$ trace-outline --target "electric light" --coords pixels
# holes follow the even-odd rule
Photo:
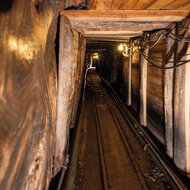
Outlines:
[[[121,43],[118,48],[119,51],[124,51],[124,45]]]
[[[95,53],[93,56],[94,59],[98,59],[99,57],[98,53]]]

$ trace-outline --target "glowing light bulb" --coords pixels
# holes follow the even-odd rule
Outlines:
[[[124,45],[122,44],[120,44],[118,48],[119,51],[124,51]]]

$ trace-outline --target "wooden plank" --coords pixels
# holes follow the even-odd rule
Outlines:
[[[78,51],[79,49],[77,63],[76,74],[76,78],[75,95],[75,100],[73,108],[72,117],[70,126],[72,129],[75,125],[76,117],[77,117],[77,113],[79,102],[81,95],[81,89],[83,80],[84,64],[86,41],[83,36],[80,35],[79,38]]]
[[[55,171],[57,171],[58,172],[61,168],[64,162],[67,143],[68,133],[70,120],[71,118],[71,103],[70,98],[72,91],[72,54],[74,53],[73,46],[73,36],[71,28],[69,21],[65,16],[61,16],[60,23],[60,36],[59,63],[58,85],[58,100],[57,105],[59,105],[57,108],[57,112],[56,133],[56,138],[55,159]]]
[[[92,39],[102,39],[102,40],[106,39],[110,39],[111,40],[112,38],[112,42],[114,40],[121,40],[125,41],[126,40],[130,37],[135,37],[140,35],[130,34],[126,35],[128,36],[124,35],[108,35],[104,34],[106,35],[101,35],[93,34],[89,35],[83,34],[85,38],[86,36],[87,39],[91,38],[90,39],[94,38]]]
[[[123,0],[114,0],[112,3],[111,7],[109,8],[112,9],[116,9],[116,10],[120,8],[123,2]]]
[[[135,22],[117,21],[114,22],[110,21],[90,21],[92,22],[84,21],[79,21],[81,22],[76,21],[72,21],[72,27],[81,32],[90,31],[126,31],[124,32],[131,31],[135,31],[133,32],[140,31],[149,31],[155,29],[162,29],[168,27],[168,25],[171,23],[169,22],[155,22],[157,23],[151,22]]]
[[[113,0],[97,0],[96,6],[96,10],[105,10],[110,8],[112,4]]]
[[[172,158],[173,158],[173,140],[174,142],[173,135],[173,95],[173,86],[174,74],[174,70],[172,69],[170,70],[165,70],[164,77],[164,106],[165,124],[165,138],[167,154]],[[170,51],[172,47],[177,45],[175,41],[172,39],[168,38],[167,41],[167,53]],[[167,63],[168,66],[173,66],[175,62],[171,62],[175,57],[176,53],[175,50],[172,54],[171,58],[168,60],[172,63]],[[177,26],[173,25],[173,29],[172,33],[176,34],[176,27]],[[176,48],[175,49],[176,51]]]
[[[175,22],[180,21],[189,15],[189,10],[167,10],[169,11],[161,10],[76,10],[65,10],[61,12],[61,15],[64,15],[69,18],[70,21],[80,21],[85,20],[89,22],[94,21],[122,21],[144,22],[171,22]]]
[[[140,124],[143,126],[147,126],[147,73],[148,63],[146,59],[141,55],[141,61],[140,68],[141,66],[140,73]],[[147,55],[148,53],[148,47],[146,47],[144,51]]]
[[[125,0],[120,8],[121,9],[132,9],[130,8],[134,7],[135,3],[136,5],[137,0],[127,0],[126,2]]]
[[[190,9],[190,2],[187,3],[179,7],[178,9],[186,9],[186,10]]]
[[[140,10],[145,9],[154,2],[156,1],[154,0],[142,0],[144,1],[140,0],[135,0],[137,1],[132,0],[131,1],[127,1],[125,2],[129,2],[131,3],[127,3],[122,6],[123,9],[142,9]]]
[[[116,31],[118,32],[112,31],[114,32],[110,31],[86,31],[82,33],[83,35],[84,36],[88,38],[88,37],[103,38],[111,38],[120,39],[124,39],[124,40],[129,38],[130,37],[141,36],[142,34],[142,32],[136,31],[138,32],[126,31]]]
[[[97,31],[91,31],[87,30],[89,31],[84,31],[83,34],[86,35],[97,35],[97,36],[101,35],[99,36],[104,35],[109,35],[107,36],[112,35],[117,35],[115,36],[120,35],[124,35],[122,36],[133,34],[142,35],[142,32],[140,31],[128,31],[130,30],[126,31],[119,31],[121,30],[115,31],[103,31],[105,30]]]
[[[132,58],[133,46],[133,42],[134,41],[130,40],[130,44],[129,48],[130,48],[129,52],[129,56],[128,60],[129,59],[127,63],[128,63],[127,69],[128,67],[127,74],[127,89],[128,87],[127,94],[127,105],[130,106],[131,104],[131,71],[132,67],[131,69],[132,62]]]
[[[151,5],[146,8],[149,9],[164,9],[162,10],[167,9],[167,10],[170,9],[175,9],[188,10],[190,8],[190,4],[189,0],[167,0],[169,1],[163,0],[158,0],[156,1]]]
[[[146,8],[149,9],[155,9],[153,10],[158,9],[163,9],[163,7],[164,7],[171,4],[175,1],[177,0],[166,0],[168,1],[164,0],[156,0],[153,4]]]
[[[78,87],[78,74],[79,70],[77,69],[78,65],[79,53],[79,35],[77,31],[75,30],[71,32],[73,32],[73,48],[75,51],[73,52],[72,61],[72,90],[71,94],[70,99],[72,102],[72,114],[70,123],[69,127],[72,128],[74,127],[75,123],[75,121],[76,117],[75,117],[78,105],[78,99],[77,97],[79,96]]]
[[[163,9],[177,9],[181,6],[182,6],[187,3],[189,3],[189,0],[180,0],[176,1],[177,0],[174,1],[170,4],[163,7]]]
[[[175,76],[174,97],[174,162],[177,166],[179,168],[189,175],[190,175],[190,158],[189,160],[190,154],[190,73],[190,66],[189,61],[188,63],[182,66],[178,67],[175,71]],[[188,54],[189,54],[189,55],[185,56],[183,60],[189,60],[190,58],[190,44],[182,42],[178,42],[178,54],[185,46],[186,52],[183,52]],[[190,37],[190,32],[188,29],[184,37]],[[179,34],[183,33],[185,29],[180,29],[178,33]],[[187,24],[184,24],[184,27],[190,27],[190,25],[188,21]]]

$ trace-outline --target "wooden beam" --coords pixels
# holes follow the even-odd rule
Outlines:
[[[73,42],[74,38],[71,26],[69,21],[65,16],[61,16],[60,21],[60,36],[59,45],[60,43],[59,50],[59,63],[58,84],[58,93],[57,98],[58,96],[57,107],[57,112],[56,133],[56,140],[55,157],[55,161],[54,168],[56,173],[60,170],[64,162],[67,143],[68,133],[71,116],[72,106],[71,107],[72,102],[71,100],[73,85],[72,87],[73,74],[72,76],[73,64],[73,54],[74,56],[77,50],[73,48]]]
[[[130,45],[129,56],[128,60],[129,58],[128,63],[128,68],[127,66],[128,70],[126,78],[127,76],[127,89],[128,87],[127,94],[127,105],[130,106],[131,104],[131,75],[132,69],[131,71],[132,67],[132,64],[131,66],[132,62],[132,56],[133,48],[132,50],[133,42],[134,41],[130,40]]]
[[[149,31],[153,29],[160,29],[168,27],[168,24],[169,26],[170,22],[137,22],[119,21],[89,21],[91,22],[81,20],[80,22],[76,21],[72,21],[71,23],[73,28],[74,28],[80,31],[86,31],[90,30],[93,31],[102,31],[100,30],[109,31],[118,31],[116,30],[125,31]]]
[[[150,5],[146,8],[151,9],[155,9],[153,10],[158,9],[159,9],[168,5],[174,2],[175,1],[177,0],[166,0],[168,1],[164,0],[157,0],[155,1]]]
[[[127,39],[128,40],[124,39],[112,38],[107,38],[93,37],[89,37],[87,38],[88,42],[97,41],[104,41],[108,42],[106,41],[113,42],[124,42],[129,40]]]
[[[174,70],[172,69],[166,69],[164,75],[164,107],[165,125],[165,132],[166,150],[168,155],[172,158],[173,158],[173,88]],[[173,66],[174,64],[173,60],[175,59],[176,49],[178,47],[173,47],[177,45],[175,40],[168,38],[167,41],[167,55],[172,49],[173,51],[173,52],[169,60],[168,61],[167,66]],[[172,33],[176,34],[176,28],[174,24]]]
[[[141,55],[140,74],[140,124],[143,126],[147,126],[147,73],[148,63],[146,59]],[[147,55],[148,53],[148,47],[146,47],[144,51]]]
[[[122,4],[124,5],[121,6],[121,9],[139,9],[143,10],[141,9],[146,9],[146,7],[147,7],[153,3],[154,1],[155,3],[155,0],[151,0],[145,1],[139,0],[133,1],[135,0],[128,0],[123,2],[126,2]]]
[[[128,35],[130,34],[126,35],[105,35],[107,34],[103,35],[99,35],[95,34],[87,35],[83,34],[85,38],[86,37],[88,39],[92,38],[97,39],[101,39],[99,40],[103,39],[107,39],[120,40],[124,40],[124,41],[128,39],[130,38],[128,37],[134,37],[139,36],[141,35],[133,35],[135,34]]]
[[[188,16],[190,11],[188,10],[166,10],[168,11],[162,10],[76,10],[65,10],[61,12],[61,15],[68,17],[70,21],[80,21],[85,20],[89,22],[94,20],[95,21],[113,21],[111,22],[117,21],[146,22],[158,22],[156,21],[163,22],[175,22],[180,21]]]
[[[175,74],[174,95],[174,162],[177,166],[179,168],[189,175],[190,175],[190,121],[190,69],[190,64],[188,61],[188,63],[179,67],[175,69]],[[183,51],[186,56],[184,56],[183,60],[189,60],[190,58],[190,44],[188,43],[184,43],[183,41],[179,41],[181,42],[178,42],[178,49],[177,53]],[[190,23],[188,22],[183,24],[184,29],[180,28],[180,30],[178,30],[178,35],[183,35],[184,33],[185,28],[189,28],[190,27]],[[190,37],[190,31],[188,30],[187,30],[184,37]]]
[[[120,35],[124,35],[122,36],[127,35],[129,34],[130,36],[131,34],[136,35],[136,34],[138,35],[142,35],[142,31],[119,31],[121,30],[115,31],[106,31],[100,30],[102,31],[84,31],[83,34],[86,35],[109,35],[107,36],[111,35],[115,36]]]
[[[130,37],[141,36],[143,33],[140,31],[132,32],[134,31],[85,31],[82,33],[85,37],[89,38],[87,37],[103,38],[109,38],[124,39],[128,39]]]

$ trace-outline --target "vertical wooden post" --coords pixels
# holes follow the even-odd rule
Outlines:
[[[71,103],[70,98],[72,91],[72,56],[74,52],[73,51],[73,35],[70,24],[69,20],[64,16],[61,16],[60,23],[60,37],[59,58],[59,65],[58,86],[58,90],[57,111],[56,132],[56,137],[55,142],[56,140],[55,155],[55,172],[58,172],[61,168],[64,162],[66,146],[67,146],[67,136],[72,109],[71,108]]]
[[[77,68],[78,62],[79,55],[78,57],[79,49],[79,36],[77,31],[73,30],[73,49],[74,49],[72,57],[73,57],[72,62],[73,66],[72,75],[72,91],[71,96],[70,98],[73,104],[72,105],[72,115],[70,123],[70,128],[73,128],[75,123],[75,115],[76,109],[78,106],[77,98],[78,94],[77,85],[78,87],[78,72]]]
[[[164,75],[164,107],[165,125],[165,132],[166,150],[168,155],[172,158],[173,158],[173,87],[174,73],[174,69],[166,69]],[[170,38],[168,38],[167,41],[167,54],[171,51],[173,51],[169,60],[166,61],[168,61],[167,66],[173,66],[176,52],[176,48],[177,44],[176,41]],[[173,25],[173,29],[172,33],[176,34],[176,25]]]
[[[131,39],[129,47],[130,48],[129,51],[128,65],[127,69],[128,67],[127,77],[126,75],[127,79],[127,105],[130,106],[131,104],[131,71],[132,67],[131,69],[132,65],[131,67],[132,61],[132,56],[133,48],[132,50],[133,46],[133,42]]]
[[[190,120],[190,64],[189,62],[175,69],[175,77],[174,98],[174,161],[177,166],[181,169],[188,174],[190,174]],[[190,54],[190,45],[189,43],[185,43],[182,41],[178,43],[178,53],[183,51],[184,54]],[[178,35],[181,35],[185,33],[185,37],[190,37],[190,31],[188,30],[185,32],[186,29],[182,29],[180,28]],[[182,24],[184,24],[183,28],[188,28],[190,25],[188,20],[185,20],[187,21]],[[185,55],[182,60],[188,60],[190,59],[190,55]]]
[[[76,75],[77,79],[76,77],[75,94],[75,95],[73,107],[71,122],[70,127],[73,128],[75,124],[77,114],[78,106],[81,95],[81,88],[83,76],[84,64],[85,53],[86,41],[83,36],[79,35],[78,44],[80,46],[77,46],[78,50],[77,68]]]
[[[141,55],[141,59],[140,72],[140,124],[144,126],[147,126],[147,73],[148,63],[146,59]],[[144,51],[146,55],[147,53],[148,55],[148,47],[146,47]]]

